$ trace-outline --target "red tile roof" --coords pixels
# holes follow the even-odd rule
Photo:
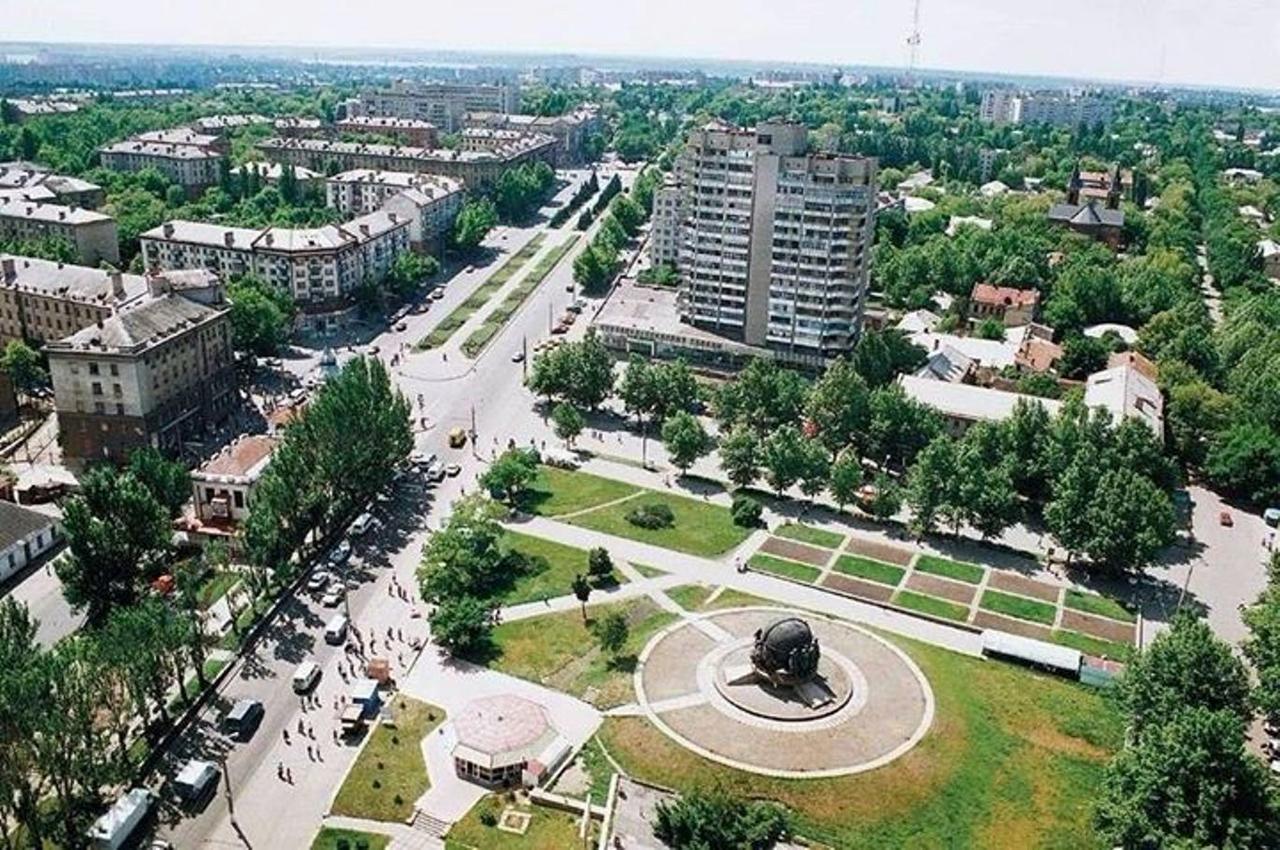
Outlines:
[[[1034,289],[1021,289],[984,283],[979,283],[974,286],[971,295],[971,302],[1001,306],[1035,306],[1039,299],[1039,292]]]

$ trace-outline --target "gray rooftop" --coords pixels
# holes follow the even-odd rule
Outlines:
[[[216,309],[174,294],[168,294],[147,299],[121,310],[100,323],[85,328],[68,337],[48,344],[49,351],[88,351],[110,353],[134,353],[156,345],[221,315],[225,310]]]
[[[8,501],[0,500],[0,550],[4,550],[35,533],[49,528],[55,522],[51,516],[28,509]]]
[[[102,304],[117,303],[113,295],[112,274],[100,269],[20,256],[0,255],[0,285],[41,294],[46,296]],[[129,302],[144,296],[149,289],[143,276],[132,274],[119,274],[125,295],[124,302]],[[12,261],[12,278],[8,275]]]
[[[1082,227],[1122,227],[1124,223],[1124,214],[1122,210],[1109,209],[1092,201],[1085,204],[1055,204],[1049,209],[1048,217],[1050,221],[1070,224]]]
[[[76,225],[90,224],[112,220],[110,216],[88,209],[55,204],[16,200],[10,200],[0,204],[0,217],[24,219],[43,222]]]

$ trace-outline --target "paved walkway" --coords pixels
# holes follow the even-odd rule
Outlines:
[[[754,551],[756,534],[719,562],[570,525],[543,517],[535,517],[516,525],[521,532],[585,549],[603,545],[618,560],[656,565],[677,580],[669,584],[658,582],[659,587],[692,582],[722,585],[781,604],[804,608],[878,627],[894,633],[972,655],[981,655],[980,637],[968,631],[928,621],[865,603],[755,572],[739,573],[733,567],[734,559],[745,551]]]

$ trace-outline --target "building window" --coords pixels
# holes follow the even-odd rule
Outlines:
[[[235,491],[233,494],[234,506],[239,509],[244,508],[244,494],[240,491]]]
[[[96,362],[92,362],[88,364],[89,368],[89,375],[99,375],[99,366]]]

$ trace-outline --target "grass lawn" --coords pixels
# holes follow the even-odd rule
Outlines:
[[[667,596],[687,611],[695,611],[700,609],[716,588],[703,584],[689,584],[666,590]]]
[[[492,794],[473,806],[466,816],[449,830],[445,850],[564,850],[582,846],[578,834],[578,819],[572,814],[540,806],[514,805],[509,807],[533,816],[524,834],[515,834],[484,825],[481,821],[481,813],[487,811],[498,817],[509,805],[500,797]]]
[[[338,850],[340,840],[346,840],[345,846],[349,850],[385,850],[390,842],[390,837],[385,835],[341,829],[326,828],[322,828],[311,846],[311,850]]]
[[[588,554],[586,550],[508,530],[503,536],[502,544],[506,549],[518,551],[527,557],[545,562],[545,569],[538,572],[520,576],[500,598],[502,604],[511,605],[566,595],[572,592],[572,579],[579,574],[586,574]],[[627,579],[614,569],[614,583],[624,583]]]
[[[899,567],[878,561],[851,555],[840,555],[834,565],[834,569],[839,572],[893,586],[899,583],[906,571]]]
[[[1052,638],[1053,642],[1076,649],[1087,654],[1097,656],[1104,656],[1112,660],[1127,660],[1134,651],[1134,647],[1125,644],[1098,638],[1068,630],[1059,630],[1053,631]]]
[[[946,577],[970,584],[977,584],[981,582],[984,574],[983,568],[969,563],[955,561],[937,556],[921,554],[916,561],[915,570],[925,573]]]
[[[197,593],[200,608],[207,609],[223,596],[240,580],[240,575],[233,571],[219,571],[215,570],[210,573],[200,587]]]
[[[422,340],[417,345],[417,349],[429,349],[442,345],[473,315],[487,303],[489,299],[511,279],[539,249],[545,237],[545,233],[539,233],[524,247],[513,255],[463,302],[452,311]]]
[[[829,549],[837,549],[843,544],[844,536],[837,533],[797,523],[787,523],[777,529],[773,533],[778,536]]]
[[[705,610],[710,611],[744,607],[761,606],[778,606],[776,601],[760,597],[732,588],[725,588],[715,599],[705,604]]]
[[[1029,621],[1050,625],[1054,622],[1056,610],[1054,605],[1044,602],[1004,593],[989,589],[983,594],[980,604],[982,609]]]
[[[894,604],[904,608],[941,618],[963,622],[968,618],[968,607],[959,604],[928,595],[902,589],[893,600]]]
[[[1131,623],[1136,621],[1136,617],[1118,601],[1096,594],[1071,589],[1066,592],[1064,604],[1067,608],[1090,614],[1094,614],[1122,621]]]
[[[561,469],[556,467],[540,466],[537,478],[528,490],[519,498],[519,508],[525,512],[554,517],[598,506],[637,493],[640,489],[627,483],[578,471]]]
[[[815,582],[821,574],[819,570],[810,566],[765,554],[756,554],[749,559],[748,564],[752,569],[809,583]]]
[[[895,639],[918,663],[934,690],[937,714],[929,732],[917,747],[887,766],[855,776],[789,781],[740,772],[703,759],[672,741],[643,718],[607,717],[599,734],[610,754],[634,777],[679,790],[714,786],[736,794],[777,800],[794,810],[800,835],[845,850],[892,850],[896,848],[947,848],[951,850],[1022,850],[1026,848],[1101,850],[1106,846],[1092,829],[1092,811],[1106,762],[1122,741],[1123,721],[1114,703],[1098,690],[1007,664],[957,655],[937,647]]]
[[[567,519],[571,524],[698,556],[717,556],[742,543],[750,534],[750,530],[734,525],[728,508],[699,500],[656,491],[645,491],[636,498]],[[641,505],[658,503],[667,505],[675,516],[673,526],[649,530],[627,521],[626,514]]]
[[[653,634],[676,618],[645,597],[622,602],[587,606],[588,622],[576,610],[499,624],[492,632],[493,656],[487,660],[490,667],[583,698],[602,709],[633,701],[632,675],[638,655]],[[589,629],[590,622],[613,611],[620,611],[626,616],[629,627],[628,641],[616,659],[611,659],[601,651]]]
[[[645,564],[633,563],[630,565],[645,578],[653,578],[666,575],[667,572]]]
[[[402,696],[395,696],[393,701],[396,720],[394,727],[380,723],[374,727],[333,802],[331,814],[375,820],[404,822],[411,814],[414,802],[431,786],[421,750],[421,741],[444,720],[444,711],[437,707]]]

